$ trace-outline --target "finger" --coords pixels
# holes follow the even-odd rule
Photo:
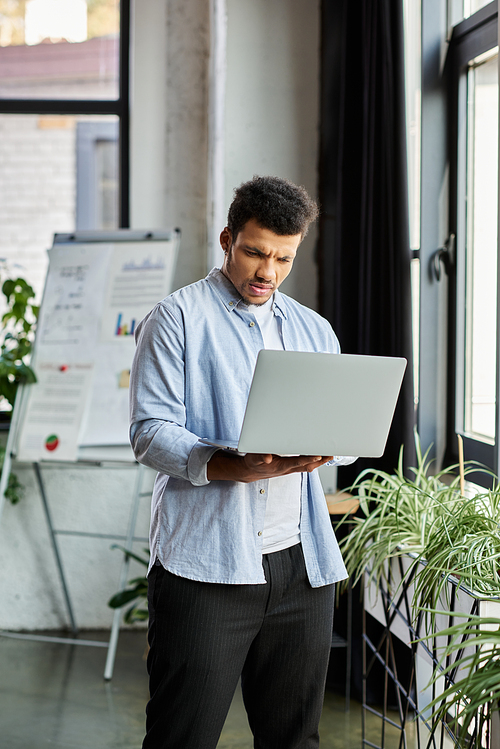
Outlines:
[[[244,457],[245,463],[250,467],[255,467],[260,466],[264,464],[270,464],[274,457],[270,454],[263,454],[247,453]]]
[[[307,472],[311,472],[316,469],[323,465],[324,465],[334,458],[330,456],[323,456],[318,459],[314,457],[311,462],[307,465],[305,469]]]
[[[296,456],[292,456],[276,458],[276,467],[280,473],[291,473],[307,471],[309,470],[309,466],[313,463],[316,468],[321,464],[322,456],[308,456],[298,455]]]
[[[297,461],[297,465],[308,465],[308,464],[320,462],[322,460],[322,456],[297,456],[296,461]]]

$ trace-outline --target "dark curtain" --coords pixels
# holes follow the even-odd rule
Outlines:
[[[351,467],[339,469],[339,487],[348,487],[364,467],[375,467],[392,473],[397,465],[401,443],[405,445],[405,465],[414,465],[413,433],[414,411],[411,327],[410,261],[408,213],[404,79],[403,0],[322,0],[322,96],[320,180],[320,200],[322,208],[319,245],[320,289],[320,309],[333,325],[344,353],[407,357],[408,365],[384,456],[379,459],[360,459]]]

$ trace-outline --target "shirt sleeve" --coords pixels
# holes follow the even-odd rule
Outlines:
[[[184,333],[182,325],[171,312],[160,303],[139,326],[137,333],[137,346],[131,371],[130,388],[130,439],[136,459],[143,464],[176,478],[184,479],[197,486],[208,484],[207,473],[207,463],[218,448],[200,444],[198,436],[186,429],[186,413],[184,399]]]
[[[325,464],[331,466],[345,466],[349,465],[353,463],[358,459],[357,456],[334,456],[333,460]]]

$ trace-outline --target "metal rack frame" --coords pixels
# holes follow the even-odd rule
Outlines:
[[[382,597],[385,621],[381,622],[383,630],[377,642],[373,642],[367,631],[367,616],[370,612],[365,593],[363,612],[362,658],[363,662],[362,699],[362,745],[374,749],[386,749],[386,730],[389,725],[400,731],[399,749],[408,749],[407,729],[409,722],[416,718],[416,749],[443,749],[446,740],[465,749],[488,749],[492,746],[491,737],[491,721],[487,713],[478,714],[471,725],[471,730],[465,743],[459,741],[446,720],[431,720],[426,713],[426,705],[421,704],[417,687],[417,659],[419,651],[429,660],[434,671],[451,666],[450,672],[443,676],[445,689],[456,681],[458,666],[452,667],[463,655],[467,645],[466,639],[462,638],[460,650],[452,654],[448,653],[444,665],[440,661],[436,638],[426,630],[426,619],[423,612],[418,612],[415,617],[412,607],[412,587],[415,569],[405,576],[402,559],[398,558],[395,563],[396,569],[390,567],[387,585],[379,584],[378,595]],[[377,662],[382,666],[384,677],[381,709],[367,703],[367,683]],[[396,627],[400,632],[402,626],[406,631],[406,638],[410,651],[410,672],[402,677],[399,673],[394,641]],[[457,611],[458,592],[462,591],[470,600],[467,613],[471,615],[478,614],[480,601],[464,588],[451,580],[449,615],[447,626],[453,625],[453,612]],[[380,744],[370,740],[367,735],[367,713],[380,718]],[[390,685],[394,689],[396,696],[396,718],[391,717],[388,702]],[[432,686],[432,699],[439,697],[435,681]],[[486,731],[479,736],[479,726],[486,726]],[[425,637],[425,642],[416,642]],[[391,592],[391,581],[395,591]]]

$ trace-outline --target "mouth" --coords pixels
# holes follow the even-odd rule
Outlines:
[[[250,291],[254,296],[264,296],[270,293],[274,290],[274,285],[267,285],[256,283],[249,282],[248,286]]]

